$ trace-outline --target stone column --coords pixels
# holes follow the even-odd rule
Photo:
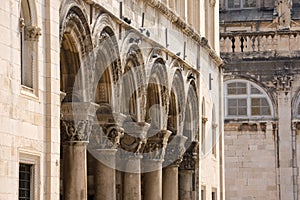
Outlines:
[[[188,148],[183,157],[183,161],[180,164],[180,168],[179,175],[180,179],[179,186],[179,194],[180,198],[178,199],[187,200],[195,200],[198,195],[195,193],[199,192],[199,188],[197,188],[196,178],[196,172],[199,160],[198,157],[198,153],[199,143],[195,141],[188,147]]]
[[[178,182],[178,165],[171,165],[169,166],[164,168],[163,171],[163,177],[162,175],[163,183],[163,200],[178,200],[178,189],[179,191]]]
[[[184,145],[187,139],[187,137],[183,136],[174,136],[169,139],[169,141],[168,145],[166,149],[165,162],[168,166],[164,168],[163,169],[162,179],[163,189],[163,200],[174,200],[174,199],[178,200],[179,198],[178,193],[179,189],[178,176],[178,168],[180,163],[181,163],[183,155],[185,151],[185,149]]]
[[[195,199],[195,195],[193,193],[194,189],[193,186],[193,182],[194,170],[181,170],[179,171],[180,181],[179,186],[180,195],[180,199],[185,200],[193,200]]]
[[[128,169],[128,171],[135,171],[135,173],[125,172],[124,175],[124,194],[123,199],[126,200],[141,200],[141,185],[140,166],[140,161],[142,157],[141,156],[137,156],[127,160],[127,162],[126,166]]]
[[[144,200],[162,200],[162,163],[164,159],[166,146],[167,146],[168,139],[171,134],[171,131],[165,130],[160,130],[156,134],[151,131],[148,134],[151,136],[147,139],[147,143],[144,150],[143,169],[144,173]]]
[[[116,179],[115,168],[113,168],[104,164],[100,161],[99,160],[96,164],[94,177],[95,175],[95,200],[115,200],[116,198]],[[102,149],[98,151],[101,152],[99,153],[110,159],[110,165],[115,163],[115,155],[117,150],[115,149]]]
[[[95,188],[95,200],[116,200],[116,173],[115,169],[116,165],[116,158],[117,148],[120,144],[120,140],[124,135],[124,129],[120,127],[126,117],[120,113],[108,114],[101,112],[101,116],[97,116],[98,119],[94,125],[91,137],[91,141],[89,146],[89,150],[96,159],[95,174],[94,173]]]
[[[86,173],[87,175],[86,166],[86,142],[70,142],[64,144],[63,147],[64,170],[63,171],[63,185],[64,191],[63,195],[65,200],[83,200],[87,199],[87,178]]]
[[[125,167],[124,178],[124,191],[123,200],[142,200],[141,193],[141,165],[142,153],[147,141],[146,136],[148,130],[150,125],[147,123],[142,122],[138,123],[139,122],[128,122],[124,124],[124,136],[121,140],[121,144],[122,148],[126,151],[124,157],[121,159],[126,163]]]
[[[88,103],[63,103],[61,107],[61,112],[62,116],[61,121],[61,136],[63,144],[63,196],[64,200],[87,200],[87,185],[86,146],[89,140],[89,137],[93,120],[93,115],[95,114],[96,104]]]

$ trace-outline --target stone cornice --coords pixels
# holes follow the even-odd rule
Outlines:
[[[166,16],[169,20],[179,28],[189,37],[190,37],[197,43],[205,49],[216,64],[216,65],[221,67],[224,63],[222,59],[220,57],[215,51],[215,50],[210,47],[205,37],[201,37],[198,33],[194,31],[194,29],[181,18],[171,10],[163,3],[157,0],[145,0],[146,4],[147,3],[154,8],[155,8],[160,12]]]

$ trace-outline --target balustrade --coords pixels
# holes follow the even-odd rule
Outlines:
[[[220,49],[221,53],[233,53],[256,52],[274,52],[272,51],[281,52],[291,52],[300,50],[300,31],[283,31],[279,32],[273,31],[267,31],[265,32],[243,32],[221,33],[220,36]]]

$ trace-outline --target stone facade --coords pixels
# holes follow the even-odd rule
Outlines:
[[[0,135],[2,139],[0,143],[0,199],[52,199],[142,200],[168,200],[213,199],[224,199],[224,156],[222,104],[223,63],[219,56],[218,1],[204,1],[193,3],[189,1],[161,0],[60,0],[37,1],[31,0],[9,0],[0,2],[0,63],[0,105],[1,109],[0,122]]]
[[[298,171],[299,159],[299,147],[297,123],[299,119],[299,37],[300,30],[299,21],[299,1],[237,1],[225,0],[220,2],[220,45],[221,57],[225,60],[224,75],[225,141],[225,165],[226,199],[230,200],[239,199],[299,199]]]

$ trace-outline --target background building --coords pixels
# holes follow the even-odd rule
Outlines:
[[[218,1],[150,0],[43,0],[8,0],[0,2],[0,67],[0,137],[0,199],[68,199],[139,200],[210,199],[224,199],[223,153],[222,62],[219,56]]]
[[[298,175],[299,157],[299,101],[299,45],[299,35],[300,31],[299,20],[299,1],[290,1],[286,0],[276,1],[245,0],[245,1],[224,0],[220,2],[220,40],[221,56],[226,63],[224,73],[225,140],[226,200],[241,199],[298,199],[299,193]]]

